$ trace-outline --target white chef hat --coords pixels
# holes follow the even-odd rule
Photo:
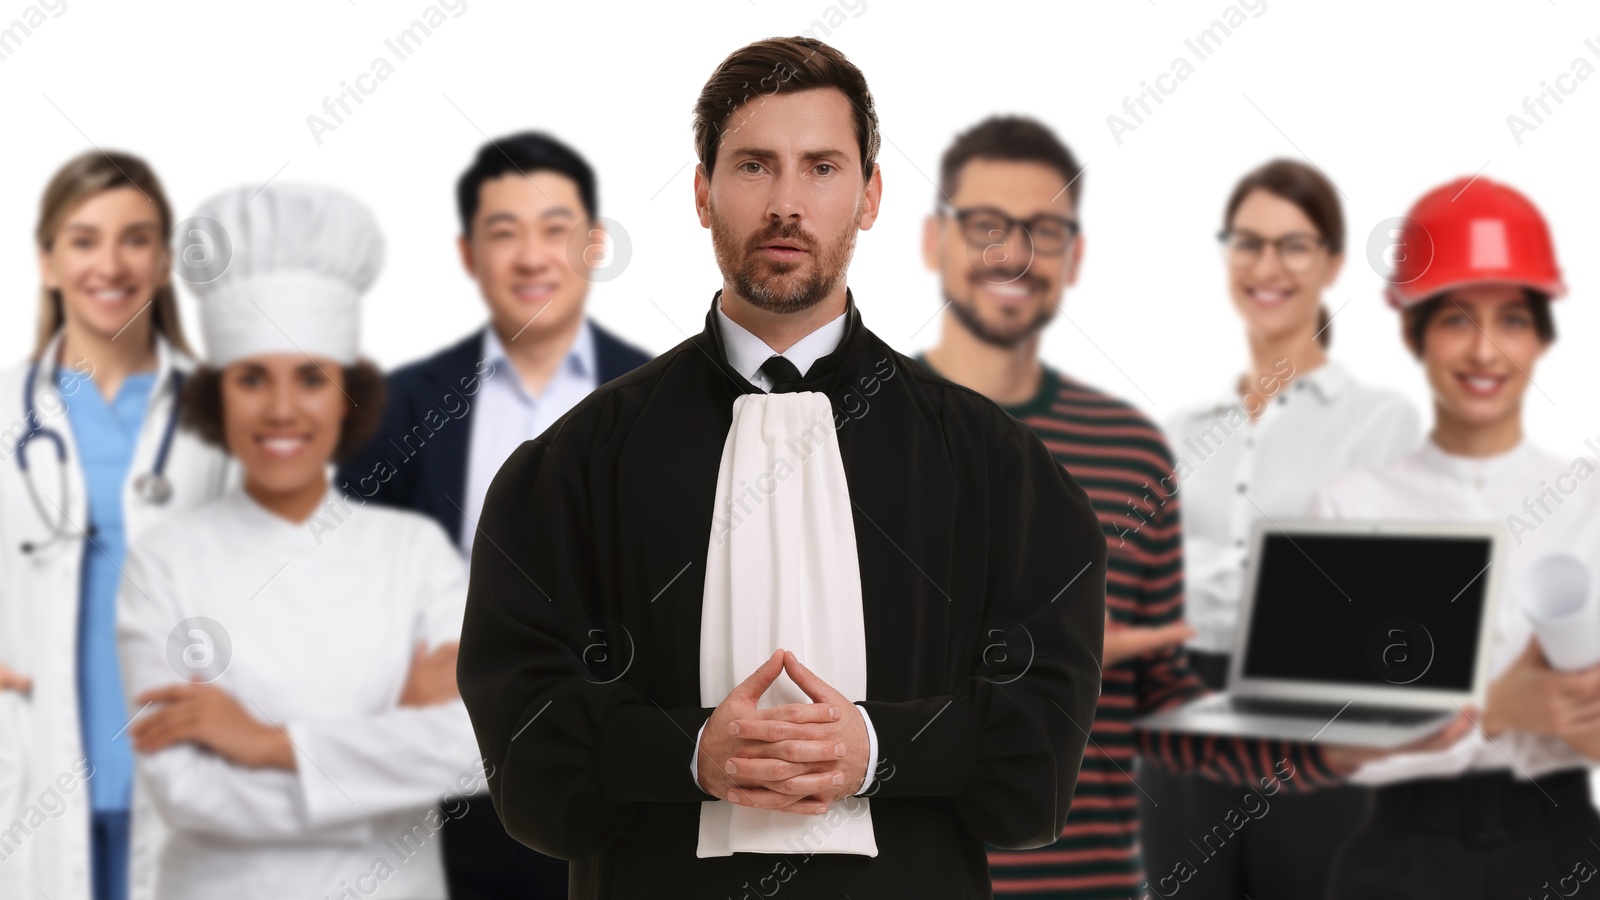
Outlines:
[[[296,352],[330,358],[345,366],[357,362],[360,299],[381,271],[385,247],[375,217],[364,204],[339,190],[302,184],[274,184],[265,189],[242,187],[219,194],[202,205],[189,222],[200,230],[221,229],[207,238],[218,253],[230,255],[216,263],[227,266],[220,276],[191,284],[200,299],[201,322],[210,364],[217,367],[257,354]],[[180,233],[179,242],[192,239]]]

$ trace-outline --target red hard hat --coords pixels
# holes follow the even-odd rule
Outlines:
[[[1565,293],[1547,222],[1532,202],[1514,188],[1483,178],[1460,179],[1432,190],[1416,203],[1404,220],[1386,295],[1390,305],[1400,310],[1454,288],[1473,284],[1506,283],[1525,286],[1555,298]]]

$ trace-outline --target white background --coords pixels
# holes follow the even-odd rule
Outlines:
[[[1043,342],[1045,359],[1158,415],[1222,392],[1245,363],[1241,329],[1228,304],[1215,238],[1227,192],[1242,173],[1275,155],[1308,158],[1334,178],[1345,198],[1350,237],[1345,274],[1326,300],[1336,313],[1333,351],[1365,380],[1402,389],[1425,411],[1428,395],[1363,249],[1369,232],[1437,183],[1477,173],[1518,186],[1547,212],[1572,294],[1555,307],[1562,338],[1534,373],[1527,418],[1533,439],[1563,457],[1589,456],[1582,439],[1600,436],[1592,393],[1600,368],[1592,337],[1599,325],[1600,268],[1594,259],[1600,76],[1583,81],[1520,146],[1505,120],[1581,57],[1600,67],[1600,10],[1579,1],[1423,2],[1256,0],[1242,24],[1134,131],[1115,141],[1106,119],[1178,58],[1228,5],[1219,0],[961,4],[744,0],[696,3],[507,3],[467,0],[403,62],[386,45],[425,10],[422,0],[149,4],[70,0],[0,61],[6,178],[0,184],[0,359],[20,359],[31,347],[38,282],[32,237],[41,189],[58,165],[91,146],[135,152],[155,165],[181,218],[219,189],[273,179],[337,184],[371,204],[385,227],[390,261],[366,303],[365,352],[387,366],[428,354],[481,322],[481,301],[456,261],[453,183],[485,139],[528,128],[546,129],[575,146],[598,170],[601,213],[622,223],[634,243],[627,270],[590,292],[591,315],[653,353],[698,330],[721,276],[692,208],[691,106],[704,80],[727,53],[754,39],[808,32],[840,48],[867,74],[883,127],[884,208],[875,228],[861,237],[849,278],[869,327],[906,352],[936,339],[937,284],[919,260],[919,226],[933,204],[939,156],[957,132],[996,111],[1035,116],[1056,129],[1088,166],[1081,210],[1088,251],[1081,279]],[[396,70],[319,146],[305,120],[382,55]],[[25,13],[28,2],[0,0],[0,27]],[[183,294],[188,331],[198,339],[191,297]]]

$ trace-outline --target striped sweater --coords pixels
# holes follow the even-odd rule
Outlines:
[[[1162,767],[1239,785],[1261,787],[1265,779],[1279,779],[1261,792],[1300,791],[1337,782],[1316,748],[1287,742],[1135,732],[1133,719],[1206,693],[1180,649],[1151,654],[1104,669],[1100,704],[1093,723],[1068,823],[1056,844],[1030,851],[987,850],[995,896],[1006,898],[1156,898],[1155,882],[1170,871],[1143,873],[1137,837],[1137,786],[1132,776],[1136,754]],[[1085,490],[1097,513],[1108,543],[1107,610],[1114,623],[1157,627],[1183,617],[1183,567],[1179,489],[1172,456],[1159,429],[1129,404],[1046,367],[1037,396],[1006,410],[1032,429]],[[1217,810],[1220,826],[1229,811]],[[1197,852],[1193,865],[1204,865]]]

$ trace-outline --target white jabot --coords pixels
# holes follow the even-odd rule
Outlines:
[[[1600,447],[1589,446],[1589,452],[1563,459],[1523,443],[1498,457],[1472,458],[1451,455],[1430,440],[1415,452],[1382,468],[1351,471],[1317,490],[1309,513],[1319,518],[1498,522],[1508,529],[1507,555],[1490,654],[1489,678],[1498,678],[1524,650],[1533,632],[1524,610],[1525,581],[1530,568],[1551,555],[1569,554],[1592,565],[1600,558],[1600,486],[1592,476]],[[1519,780],[1570,768],[1590,768],[1594,763],[1558,737],[1508,730],[1491,739],[1480,729],[1472,729],[1456,743],[1438,752],[1400,754],[1364,765],[1349,779],[1355,783],[1382,784],[1418,778],[1450,777],[1471,771],[1511,769]]]
[[[779,647],[790,650],[818,676],[852,700],[866,697],[867,673],[861,586],[851,502],[829,397],[818,391],[774,394],[743,394],[737,397],[719,471],[709,547],[701,623],[700,678],[702,705],[714,708]],[[702,802],[697,857],[726,856],[736,852],[877,854],[868,799],[853,796],[835,805],[824,818],[740,806],[723,799]],[[812,701],[784,672],[761,698],[760,708]]]
[[[219,367],[248,356],[276,353],[301,353],[350,365],[357,359],[361,297],[377,278],[384,260],[384,243],[375,218],[367,207],[342,191],[311,185],[275,184],[266,189],[238,187],[211,198],[196,211],[195,218],[213,221],[214,226],[201,222],[174,239],[178,270],[190,276],[190,287],[198,295],[209,364]],[[225,270],[215,275],[203,269],[207,264]]]
[[[723,310],[720,301],[714,306],[728,362],[737,372],[763,391],[771,390],[772,382],[760,368],[772,356],[779,353],[762,339],[729,318]],[[816,361],[836,349],[842,339],[847,323],[846,314],[842,313],[810,333],[781,353],[804,376]]]
[[[1248,541],[1253,524],[1263,516],[1276,518],[1300,516],[1317,486],[1351,468],[1381,465],[1415,449],[1422,439],[1418,415],[1399,393],[1360,384],[1339,363],[1331,361],[1305,372],[1284,368],[1281,374],[1294,377],[1287,388],[1276,375],[1268,385],[1252,384],[1259,394],[1250,402],[1262,412],[1253,422],[1236,392],[1175,416],[1166,427],[1183,496],[1186,620],[1197,631],[1190,648],[1221,654],[1233,651]]]
[[[721,308],[720,299],[715,307],[719,331],[729,363],[750,382],[764,391],[771,389],[771,381],[760,369],[761,365],[776,352],[760,338],[728,318]],[[844,313],[797,341],[783,354],[803,376],[818,359],[834,351],[842,340],[847,323]],[[855,796],[867,794],[871,789],[878,763],[878,738],[870,717],[863,707],[860,712],[869,736],[869,758],[866,776]],[[704,725],[696,736],[695,751],[689,767],[691,776],[698,785],[698,764],[700,740],[704,730]],[[802,657],[801,662],[809,666],[809,661]]]

